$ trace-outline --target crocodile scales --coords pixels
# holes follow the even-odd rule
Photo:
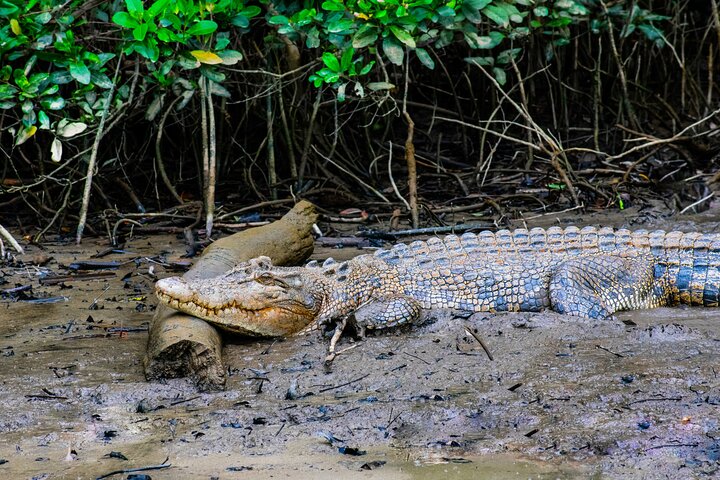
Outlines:
[[[611,318],[614,312],[682,303],[717,307],[720,295],[720,234],[709,234],[585,227],[539,229],[473,233],[402,244],[343,262],[326,261],[322,266],[313,263],[303,267],[276,267],[265,256],[242,264],[215,278],[188,282],[178,276],[157,281],[156,290],[159,300],[173,308],[200,317],[227,330],[248,335],[277,336],[313,329],[334,321],[340,321],[336,337],[351,317],[360,329],[381,329],[416,321],[423,309],[442,308],[461,312],[532,311],[551,309],[559,313],[592,319]]]

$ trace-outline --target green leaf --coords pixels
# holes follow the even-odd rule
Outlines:
[[[103,65],[108,61],[116,56],[115,54],[111,53],[99,53],[98,55],[97,53],[98,62],[97,62],[99,66]]]
[[[473,64],[479,66],[490,66],[494,65],[494,57],[487,56],[485,57],[466,57],[464,60],[468,63]]]
[[[144,8],[142,0],[125,0],[126,5],[128,11],[131,15],[136,16],[140,14],[144,11]]]
[[[383,44],[383,51],[387,59],[392,63],[399,66],[403,64],[404,54],[404,49],[400,43],[392,37],[389,36],[384,39]]]
[[[377,28],[373,25],[369,24],[365,24],[360,27],[353,37],[352,42],[352,46],[357,49],[363,48],[367,46],[375,43],[378,37]]]
[[[25,91],[30,87],[30,83],[24,73],[22,69],[15,69],[13,72],[13,78],[16,84],[21,90]]]
[[[50,74],[50,81],[57,85],[62,85],[70,83],[72,81],[72,77],[68,70],[56,70]]]
[[[347,31],[352,30],[352,28],[355,24],[353,20],[347,19],[341,19],[331,23],[327,26],[329,33],[339,33]]]
[[[492,0],[464,0],[462,5],[466,5],[479,10],[484,8],[486,6],[492,2]]]
[[[33,126],[26,126],[19,130],[16,139],[15,145],[18,146],[24,143],[29,139],[35,134],[37,130],[37,126],[31,125]]]
[[[243,56],[239,51],[233,50],[224,50],[216,53],[221,58],[224,65],[233,65],[242,60]]]
[[[145,39],[148,29],[148,25],[147,23],[143,23],[134,28],[132,33],[135,40],[139,41],[143,41]]]
[[[254,5],[248,6],[239,13],[249,18],[253,18],[261,13],[261,11],[260,7]]]
[[[340,64],[337,58],[333,54],[329,52],[325,52],[322,56],[323,63],[327,66],[327,68],[333,72],[341,72]]]
[[[319,31],[315,26],[308,31],[306,39],[306,46],[309,48],[317,48],[320,44]]]
[[[392,24],[389,28],[395,37],[410,48],[415,48],[416,44],[414,39],[410,33],[406,30]]]
[[[38,113],[38,120],[40,124],[40,129],[44,129],[46,130],[50,128],[50,120],[48,116],[44,111],[40,110]]]
[[[503,8],[499,7],[495,5],[488,5],[481,11],[484,15],[497,24],[504,27],[508,27],[510,22],[510,17],[507,11]]]
[[[288,25],[289,23],[289,18],[285,16],[281,15],[275,15],[277,16],[272,16],[268,21],[269,24],[274,25]]]
[[[538,17],[544,17],[548,16],[549,12],[549,9],[545,6],[538,6],[533,9],[533,13]]]
[[[51,145],[51,160],[56,163],[60,161],[62,157],[62,150],[63,152],[62,142],[56,137],[53,141]]]
[[[136,43],[132,45],[132,50],[136,51],[139,54],[153,62],[157,61],[159,57],[159,50],[156,44],[154,39],[150,37],[143,43]]]
[[[361,76],[368,74],[373,67],[375,63],[375,61],[374,60],[370,62],[362,68],[359,74]]]
[[[637,27],[649,40],[653,41],[657,45],[661,47],[665,44],[665,39],[661,30],[651,24],[642,24]]]
[[[18,91],[18,89],[10,84],[5,83],[0,85],[0,100],[5,100],[16,97],[14,96]]]
[[[221,37],[222,33],[217,34],[217,40],[214,49],[216,51],[220,51],[225,49],[230,43],[230,39],[226,36],[222,36]]]
[[[462,8],[462,12],[466,19],[470,21],[471,23],[478,24],[482,22],[482,17],[478,9],[470,7],[467,3],[463,3]]]
[[[337,98],[338,102],[344,102],[346,98],[346,93],[345,93],[347,85],[347,82],[346,82],[337,87]]]
[[[250,23],[250,22],[249,18],[245,15],[241,14],[238,14],[231,19],[231,23],[236,26],[241,28],[245,28],[249,27]]]
[[[465,39],[469,46],[474,49],[491,49],[495,47],[499,42],[490,36],[480,36],[473,32],[465,32]]]
[[[503,65],[510,64],[513,59],[514,61],[522,50],[521,48],[515,48],[513,49],[509,49],[499,53],[496,58],[496,63],[499,65]]]
[[[70,73],[75,80],[79,83],[86,85],[90,83],[91,79],[91,75],[89,69],[83,62],[79,62],[69,64],[69,69]]]
[[[493,67],[492,69],[494,77],[501,86],[505,85],[507,80],[506,77],[506,72],[502,69],[497,67]]]
[[[42,12],[34,17],[34,21],[39,24],[44,25],[48,23],[52,18],[52,14],[49,12]]]
[[[189,35],[197,36],[210,34],[217,30],[218,24],[211,20],[202,20],[192,25],[186,32]]]
[[[213,81],[209,81],[209,92],[213,95],[222,97],[227,98],[231,98],[231,93],[222,85]]]
[[[0,17],[8,17],[20,11],[20,9],[15,5],[7,1],[2,1],[4,2],[0,2]]]
[[[356,95],[360,98],[364,98],[365,96],[364,88],[360,82],[356,82],[354,86],[354,91]]]
[[[342,2],[332,1],[324,1],[322,4],[322,9],[326,10],[327,11],[344,11],[345,7]]]
[[[371,82],[367,84],[368,89],[369,89],[373,91],[386,90],[390,90],[395,88],[395,85],[391,83],[387,82]]]
[[[454,17],[455,15],[455,10],[452,8],[446,5],[443,6],[437,9],[437,14],[441,16],[442,17]]]
[[[112,16],[112,21],[116,24],[128,29],[133,28],[139,26],[139,22],[133,18],[126,12],[117,12]]]
[[[352,62],[354,54],[354,47],[349,47],[342,53],[341,60],[340,64],[343,72],[349,69],[353,62]]]
[[[87,124],[82,122],[71,122],[66,119],[62,119],[58,124],[56,131],[57,131],[57,134],[65,138],[70,138],[75,136],[81,133],[87,129]]]
[[[30,100],[25,100],[21,106],[21,111],[26,114],[33,111],[34,105],[32,101]]]
[[[100,88],[104,89],[108,89],[112,87],[112,82],[110,78],[106,74],[102,73],[92,72],[91,75],[91,80],[94,85]]]
[[[161,94],[156,96],[155,97],[148,107],[144,116],[145,120],[149,121],[153,121],[161,110],[164,104],[165,95]]]
[[[55,95],[60,89],[61,88],[57,85],[50,85],[49,87],[45,89],[41,94],[40,92],[40,96],[43,97],[51,95]]]
[[[218,71],[210,66],[201,65],[200,70],[201,74],[210,80],[219,84],[223,82],[226,77],[223,73]]]
[[[153,18],[166,9],[171,0],[157,0],[147,9],[147,17]]]
[[[418,58],[423,65],[432,70],[435,68],[435,63],[427,51],[423,48],[416,48],[415,52]]]
[[[65,101],[63,97],[59,96],[45,98],[40,100],[40,103],[45,109],[55,111],[63,109],[65,105]]]

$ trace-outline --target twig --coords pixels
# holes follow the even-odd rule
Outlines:
[[[676,134],[669,138],[663,139],[654,139],[643,144],[634,147],[617,155],[608,157],[607,161],[620,159],[636,151],[658,145],[668,144],[673,142],[684,136],[685,133],[690,130],[711,119],[720,113],[720,108],[719,108],[697,121],[689,125]]]
[[[389,204],[393,202],[388,199],[380,192],[366,183],[354,174],[318,151],[318,149],[313,145],[313,150],[325,160],[333,165],[348,175],[361,184],[370,191],[380,198],[385,202]]]
[[[180,204],[184,203],[182,199],[177,192],[174,186],[167,175],[161,153],[161,142],[164,131],[164,127],[167,119],[173,108],[178,101],[184,97],[178,95],[170,104],[162,116],[158,126],[158,131],[156,137],[155,145],[156,165],[161,178],[167,189],[176,200]]]
[[[679,213],[682,214],[696,206],[708,200],[714,196],[714,192],[711,192],[710,194],[693,203],[682,209]]]
[[[210,238],[212,233],[215,196],[216,174],[216,133],[212,97],[210,89],[208,86],[207,79],[203,77],[204,81],[200,83],[203,96],[205,99],[205,109],[203,113],[207,120],[205,123],[207,135],[207,138],[203,134],[203,139],[207,139],[207,176],[205,177],[206,185],[205,191],[206,217],[206,238]],[[204,152],[203,158],[205,162],[206,157]]]
[[[155,470],[163,469],[168,468],[172,466],[172,464],[167,463],[169,456],[162,462],[162,464],[143,467],[116,470],[100,476],[95,479],[100,480],[119,474],[130,473],[135,472]]]
[[[317,94],[309,121],[302,153],[298,170],[298,188],[302,188],[303,181],[309,153],[311,142],[313,135],[313,129],[319,108],[322,95],[322,88],[317,88]]]
[[[478,342],[485,352],[489,360],[492,361],[494,360],[493,355],[492,355],[484,341],[474,332],[467,326],[465,326],[465,332],[471,336]]]
[[[415,124],[407,110],[407,98],[409,87],[409,52],[409,48],[406,48],[405,83],[403,95],[403,107],[402,112],[408,125],[407,130],[407,135],[405,143],[405,152],[408,171],[407,175],[408,179],[408,184],[409,206],[413,228],[419,228],[419,215],[417,197],[417,168],[415,156],[415,149],[413,140]]]
[[[607,31],[613,58],[614,58],[618,71],[621,87],[623,94],[623,103],[633,128],[639,129],[639,123],[633,107],[630,100],[627,84],[627,80],[624,66],[616,45],[615,38],[613,31],[612,20],[611,21],[607,6],[603,0],[600,3],[607,19],[608,19],[608,26]]]
[[[296,203],[295,199],[290,198],[284,199],[264,201],[229,212],[218,216],[218,220],[224,220],[228,218],[239,214],[245,212],[249,211],[258,210],[264,207],[271,206]]]
[[[572,211],[584,208],[584,204],[568,208],[564,210],[556,212],[551,212],[540,214],[530,217],[523,217],[524,222],[525,221],[534,219],[550,215],[555,215]]]
[[[405,205],[409,212],[412,210],[409,203],[405,199],[401,194],[393,178],[391,164],[392,166],[392,143],[393,142],[389,141],[390,145],[388,152],[388,162],[387,164],[388,174],[391,184],[396,195]]]
[[[268,182],[270,186],[271,198],[276,201],[277,197],[277,190],[276,186],[277,180],[276,164],[275,159],[275,144],[273,131],[274,123],[273,119],[272,96],[273,95],[269,94],[266,97],[266,109],[267,151]]]
[[[359,381],[362,380],[370,375],[369,373],[344,383],[337,385],[329,387],[324,388],[319,390],[319,393],[323,393],[328,391],[337,389],[351,384]]]
[[[102,137],[107,116],[113,98],[123,56],[121,53],[118,59],[112,85],[108,92],[103,109],[88,163],[87,174],[85,184],[76,236],[76,244],[81,244],[82,236],[84,230],[88,212],[92,183],[98,155],[100,141]]]
[[[623,358],[625,356],[621,354],[614,352],[603,346],[598,344],[597,346],[596,344],[596,348],[607,352],[619,358]]]
[[[6,229],[0,224],[0,235],[6,239],[19,254],[24,254],[24,251],[22,247]]]

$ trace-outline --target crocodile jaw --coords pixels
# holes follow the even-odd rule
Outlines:
[[[171,308],[202,319],[232,333],[251,336],[286,336],[300,331],[309,325],[315,319],[316,313],[301,302],[283,301],[272,302],[273,298],[279,297],[278,292],[252,292],[254,284],[247,285],[249,292],[248,298],[244,299],[228,297],[221,285],[206,289],[199,289],[196,281],[192,285],[180,277],[170,277],[156,282],[156,295],[161,302]]]

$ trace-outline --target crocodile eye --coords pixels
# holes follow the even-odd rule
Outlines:
[[[277,286],[285,288],[289,288],[289,285],[284,281],[278,278],[267,272],[265,272],[260,274],[255,277],[255,281],[263,285],[270,286]]]

